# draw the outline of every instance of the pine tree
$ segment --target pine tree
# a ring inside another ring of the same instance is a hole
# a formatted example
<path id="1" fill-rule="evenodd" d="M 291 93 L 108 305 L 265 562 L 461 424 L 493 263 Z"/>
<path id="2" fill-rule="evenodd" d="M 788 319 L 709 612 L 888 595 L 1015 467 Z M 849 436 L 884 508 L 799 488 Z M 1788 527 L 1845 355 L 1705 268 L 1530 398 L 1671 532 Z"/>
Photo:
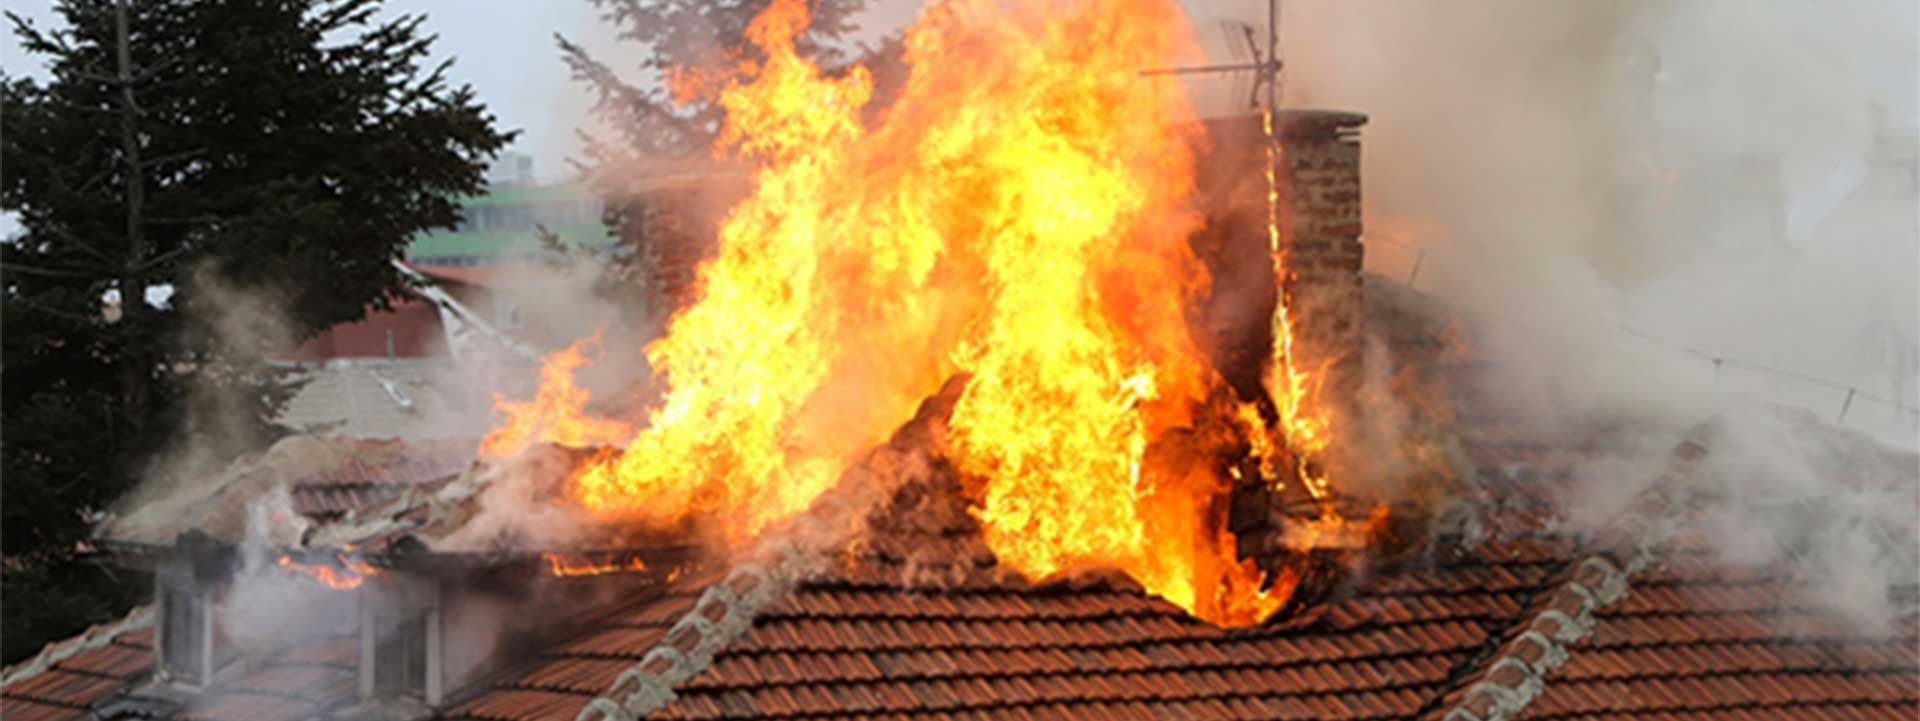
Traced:
<path id="1" fill-rule="evenodd" d="M 0 136 L 0 205 L 18 216 L 22 231 L 0 244 L 0 313 L 4 313 L 0 456 L 6 583 L 4 654 L 9 661 L 112 611 L 125 597 L 98 574 L 75 570 L 94 513 L 136 484 L 161 450 L 187 440 L 244 446 L 268 439 L 288 380 L 261 359 L 267 342 L 296 340 L 388 304 L 407 283 L 391 265 L 416 233 L 457 223 L 456 196 L 482 190 L 486 161 L 509 141 L 467 87 L 448 87 L 445 65 L 426 67 L 432 37 L 421 34 L 422 16 L 381 19 L 379 0 L 61 0 L 56 9 L 65 27 L 50 31 L 8 14 L 24 50 L 48 61 L 50 78 L 5 80 L 6 126 Z M 203 399 L 220 399 L 212 414 L 188 412 Z"/>

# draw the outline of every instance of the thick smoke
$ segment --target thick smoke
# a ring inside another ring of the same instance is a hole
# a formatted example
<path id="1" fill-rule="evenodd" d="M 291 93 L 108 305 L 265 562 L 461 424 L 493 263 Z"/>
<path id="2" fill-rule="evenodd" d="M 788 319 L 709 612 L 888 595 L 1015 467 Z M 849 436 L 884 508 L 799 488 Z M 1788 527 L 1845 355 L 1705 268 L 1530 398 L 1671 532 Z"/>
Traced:
<path id="1" fill-rule="evenodd" d="M 176 304 L 184 319 L 177 342 L 180 348 L 202 352 L 210 349 L 223 357 L 181 362 L 197 371 L 185 377 L 182 422 L 163 449 L 146 459 L 142 482 L 115 502 L 115 512 L 154 514 L 147 506 L 188 503 L 204 490 L 207 481 L 238 454 L 256 448 L 268 430 L 257 410 L 262 386 L 271 381 L 272 370 L 256 360 L 266 352 L 291 346 L 294 335 L 284 313 L 285 295 L 272 288 L 243 287 L 231 281 L 219 267 L 204 263 L 188 272 L 182 286 L 165 301 Z"/>
<path id="2" fill-rule="evenodd" d="M 1915 223 L 1916 51 L 1914 4 L 1876 1 L 1817 8 L 1780 4 L 1647 2 L 1555 4 L 1485 1 L 1471 3 L 1289 4 L 1283 28 L 1291 104 L 1367 111 L 1364 158 L 1370 269 L 1404 280 L 1420 262 L 1415 286 L 1483 312 L 1497 350 L 1548 367 L 1580 366 L 1593 349 L 1616 349 L 1587 370 L 1605 373 L 1581 406 L 1599 408 L 1615 397 L 1629 410 L 1679 406 L 1685 419 L 1712 389 L 1713 365 L 1676 347 L 1829 379 L 1920 407 L 1913 357 L 1920 333 L 1920 252 Z M 1764 375 L 1747 386 L 1770 400 L 1837 413 L 1845 392 Z M 1856 424 L 1912 443 L 1914 426 L 1891 409 L 1863 402 L 1849 414 Z M 1729 386 L 1757 376 L 1726 366 L 1722 380 Z M 1658 340 L 1622 333 L 1622 325 Z"/>
<path id="3" fill-rule="evenodd" d="M 241 564 L 221 605 L 217 619 L 222 637 L 229 645 L 220 651 L 246 656 L 271 652 L 298 641 L 330 635 L 345 635 L 357 628 L 359 608 L 357 593 L 316 591 L 317 581 L 279 568 L 277 546 L 287 538 L 298 538 L 305 524 L 293 509 L 291 494 L 283 484 L 251 503 L 247 510 L 247 537 L 240 547 Z"/>
<path id="4" fill-rule="evenodd" d="M 1593 484 L 1572 494 L 1564 513 L 1575 528 L 1594 529 L 1646 482 L 1686 427 L 1718 416 L 1708 468 L 1691 481 L 1716 529 L 1722 556 L 1739 563 L 1783 562 L 1810 569 L 1808 593 L 1872 624 L 1885 622 L 1889 587 L 1912 583 L 1912 554 L 1888 554 L 1888 537 L 1911 546 L 1920 474 L 1911 455 L 1886 455 L 1874 440 L 1913 447 L 1915 418 L 1868 395 L 1920 408 L 1920 225 L 1916 225 L 1920 76 L 1915 3 L 1896 0 L 1817 5 L 1735 2 L 1538 3 L 1522 0 L 1472 2 L 1285 3 L 1283 46 L 1288 104 L 1365 111 L 1364 174 L 1369 269 L 1464 309 L 1480 354 L 1502 367 L 1504 402 L 1563 424 L 1541 431 L 1551 436 L 1602 422 L 1638 429 L 1646 449 L 1603 459 L 1575 474 Z M 1786 370 L 1839 384 L 1832 387 L 1752 367 Z M 1779 406 L 1804 408 L 1792 423 L 1779 420 Z M 1853 433 L 1814 432 L 1836 422 Z"/>

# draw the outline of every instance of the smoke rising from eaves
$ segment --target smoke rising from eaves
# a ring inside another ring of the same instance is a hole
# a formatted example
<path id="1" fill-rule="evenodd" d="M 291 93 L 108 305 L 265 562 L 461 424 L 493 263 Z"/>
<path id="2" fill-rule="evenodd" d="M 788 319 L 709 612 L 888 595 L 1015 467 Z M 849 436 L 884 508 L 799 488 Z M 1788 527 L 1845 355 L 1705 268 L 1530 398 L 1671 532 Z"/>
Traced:
<path id="1" fill-rule="evenodd" d="M 230 646 L 221 650 L 241 657 L 269 653 L 299 641 L 325 636 L 350 634 L 357 628 L 359 608 L 357 594 L 319 589 L 316 581 L 287 571 L 278 566 L 279 550 L 287 538 L 298 538 L 306 523 L 294 510 L 288 487 L 280 484 L 247 506 L 247 537 L 239 546 L 240 565 L 218 609 L 215 621 L 221 627 L 221 636 Z"/>
<path id="2" fill-rule="evenodd" d="M 1920 422 L 1872 396 L 1920 409 L 1920 142 L 1920 58 L 1916 3 L 1893 0 L 1824 4 L 1654 1 L 1581 3 L 1480 0 L 1473 2 L 1284 2 L 1283 45 L 1287 105 L 1360 111 L 1372 118 L 1362 131 L 1368 269 L 1458 309 L 1472 327 L 1476 353 L 1501 365 L 1503 401 L 1560 425 L 1541 432 L 1563 435 L 1599 423 L 1639 429 L 1645 447 L 1591 464 L 1564 511 L 1574 528 L 1598 528 L 1601 508 L 1644 487 L 1686 427 L 1719 416 L 1711 467 L 1693 482 L 1715 527 L 1744 531 L 1719 535 L 1722 557 L 1741 564 L 1786 563 L 1809 569 L 1807 594 L 1872 627 L 1885 625 L 1888 589 L 1913 583 L 1910 555 L 1887 556 L 1887 538 L 1912 539 L 1920 468 L 1905 454 L 1870 474 L 1845 459 L 1882 453 L 1879 442 L 1915 448 Z M 1264 26 L 1264 6 L 1236 18 Z M 1779 407 L 1798 409 L 1791 423 L 1777 420 Z M 1784 369 L 1834 386 L 1752 367 Z M 1845 433 L 1812 432 L 1836 423 Z"/>
<path id="3" fill-rule="evenodd" d="M 189 270 L 165 302 L 174 304 L 182 317 L 174 342 L 176 371 L 183 371 L 183 408 L 170 438 L 150 457 L 143 459 L 142 480 L 113 503 L 113 513 L 137 517 L 136 522 L 165 522 L 177 517 L 219 490 L 212 479 L 239 454 L 256 449 L 268 428 L 259 412 L 259 393 L 273 371 L 257 360 L 267 352 L 291 346 L 294 336 L 285 313 L 286 295 L 278 289 L 243 286 L 233 281 L 219 266 L 204 263 Z M 213 355 L 178 361 L 182 350 Z"/>

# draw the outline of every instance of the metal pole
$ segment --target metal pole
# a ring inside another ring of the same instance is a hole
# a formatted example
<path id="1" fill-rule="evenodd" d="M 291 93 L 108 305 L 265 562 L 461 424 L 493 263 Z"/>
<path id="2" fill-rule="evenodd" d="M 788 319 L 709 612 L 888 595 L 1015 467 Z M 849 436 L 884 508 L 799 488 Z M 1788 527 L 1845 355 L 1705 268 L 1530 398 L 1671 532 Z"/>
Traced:
<path id="1" fill-rule="evenodd" d="M 1277 108 L 1277 87 L 1279 79 L 1279 62 L 1277 58 L 1277 33 L 1279 6 L 1279 0 L 1269 0 L 1268 35 L 1268 48 L 1266 60 L 1269 65 L 1268 94 L 1267 107 L 1270 112 Z"/>
<path id="2" fill-rule="evenodd" d="M 1856 389 L 1850 387 L 1844 401 L 1835 424 L 1843 424 L 1855 395 Z"/>
<path id="3" fill-rule="evenodd" d="M 1413 266 L 1406 284 L 1410 289 L 1414 286 L 1414 282 L 1421 268 L 1425 254 L 1424 248 L 1418 252 L 1415 263 Z"/>

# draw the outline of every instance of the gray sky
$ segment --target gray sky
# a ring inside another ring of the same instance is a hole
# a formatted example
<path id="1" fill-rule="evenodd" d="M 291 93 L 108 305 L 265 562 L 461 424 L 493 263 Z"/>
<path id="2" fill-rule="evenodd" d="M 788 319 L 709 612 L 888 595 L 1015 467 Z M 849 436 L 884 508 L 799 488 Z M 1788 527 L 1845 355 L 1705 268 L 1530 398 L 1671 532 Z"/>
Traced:
<path id="1" fill-rule="evenodd" d="M 439 35 L 433 49 L 437 59 L 455 58 L 451 74 L 456 82 L 470 83 L 506 127 L 524 130 L 516 149 L 537 157 L 536 171 L 545 178 L 564 173 L 561 160 L 573 147 L 573 129 L 585 111 L 586 99 L 570 81 L 552 40 L 557 31 L 598 48 L 616 47 L 610 33 L 599 27 L 591 4 L 585 0 L 535 0 L 477 3 L 466 0 L 389 0 L 390 13 L 426 13 L 428 30 Z M 0 64 L 10 73 L 41 74 L 38 60 L 29 63 L 11 32 L 0 43 Z M 53 21 L 52 0 L 9 0 L 8 9 L 43 24 Z"/>
<path id="2" fill-rule="evenodd" d="M 609 62 L 638 64 L 629 45 L 616 42 L 588 0 L 525 0 L 479 3 L 468 0 L 387 0 L 390 13 L 426 13 L 428 30 L 439 35 L 433 47 L 437 59 L 454 58 L 453 80 L 470 84 L 506 127 L 522 129 L 523 135 L 514 149 L 536 157 L 536 172 L 545 179 L 565 174 L 564 158 L 578 147 L 573 134 L 586 112 L 589 99 L 569 78 L 552 38 L 558 32 L 603 54 Z M 39 59 L 25 57 L 10 29 L 0 41 L 0 64 L 9 74 L 44 75 Z M 878 2 L 866 26 L 897 28 L 912 14 L 911 3 Z M 8 0 L 7 9 L 45 26 L 53 23 L 53 0 Z"/>
<path id="3" fill-rule="evenodd" d="M 514 150 L 536 157 L 536 173 L 547 180 L 566 174 L 564 159 L 577 149 L 574 133 L 585 116 L 590 98 L 569 78 L 552 39 L 559 32 L 601 54 L 609 62 L 631 66 L 639 62 L 630 44 L 617 42 L 611 31 L 600 22 L 590 0 L 524 0 L 478 3 L 471 0 L 387 0 L 390 13 L 426 13 L 428 30 L 439 35 L 434 47 L 436 58 L 454 58 L 453 80 L 471 84 L 505 127 L 522 129 L 523 135 Z M 919 3 L 913 0 L 874 0 L 861 24 L 870 37 L 898 29 L 916 13 Z M 39 61 L 26 59 L 10 31 L 0 38 L 0 66 L 12 74 L 40 75 Z M 44 25 L 51 23 L 53 0 L 8 0 L 7 9 Z M 1188 7 L 1254 13 L 1261 0 L 1235 0 L 1217 3 L 1188 1 Z"/>
<path id="4" fill-rule="evenodd" d="M 478 3 L 467 0 L 387 0 L 390 12 L 428 14 L 427 28 L 439 36 L 434 48 L 437 58 L 455 58 L 452 74 L 455 81 L 470 83 L 506 126 L 524 131 L 516 150 L 535 156 L 540 176 L 553 177 L 565 172 L 562 160 L 577 147 L 573 134 L 585 116 L 588 97 L 568 76 L 552 41 L 558 32 L 586 45 L 616 65 L 638 63 L 629 44 L 616 42 L 611 31 L 600 22 L 589 0 L 524 0 Z M 1230 60 L 1222 21 L 1238 17 L 1257 24 L 1265 17 L 1263 0 L 1183 0 L 1204 47 L 1221 60 Z M 1916 84 L 1910 68 L 1869 79 L 1888 98 L 1895 124 L 1914 125 Z M 898 29 L 917 12 L 918 0 L 874 0 L 862 24 L 872 36 Z M 1296 3 L 1288 3 L 1285 41 L 1310 46 L 1316 42 L 1315 11 L 1328 3 Z M 11 33 L 0 34 L 0 66 L 12 74 L 40 75 L 39 63 L 25 58 Z M 44 24 L 51 22 L 53 0 L 9 0 L 7 9 Z M 1226 96 L 1242 85 L 1203 82 L 1199 103 L 1204 111 L 1227 103 Z M 1838 6 L 1872 12 L 1879 6 L 1911 5 L 1911 0 L 1860 2 Z M 1763 17 L 1769 12 L 1744 12 L 1764 5 L 1721 4 L 1724 14 Z M 1337 78 L 1338 68 L 1294 68 L 1289 74 L 1317 75 L 1320 69 Z M 1349 53 L 1378 54 L 1382 50 L 1353 43 Z M 1770 14 L 1789 19 L 1795 14 L 1775 7 Z M 1911 24 L 1911 10 L 1893 24 Z M 1835 5 L 1816 10 L 1827 15 Z M 1911 55 L 1911 43 L 1900 49 Z"/>

